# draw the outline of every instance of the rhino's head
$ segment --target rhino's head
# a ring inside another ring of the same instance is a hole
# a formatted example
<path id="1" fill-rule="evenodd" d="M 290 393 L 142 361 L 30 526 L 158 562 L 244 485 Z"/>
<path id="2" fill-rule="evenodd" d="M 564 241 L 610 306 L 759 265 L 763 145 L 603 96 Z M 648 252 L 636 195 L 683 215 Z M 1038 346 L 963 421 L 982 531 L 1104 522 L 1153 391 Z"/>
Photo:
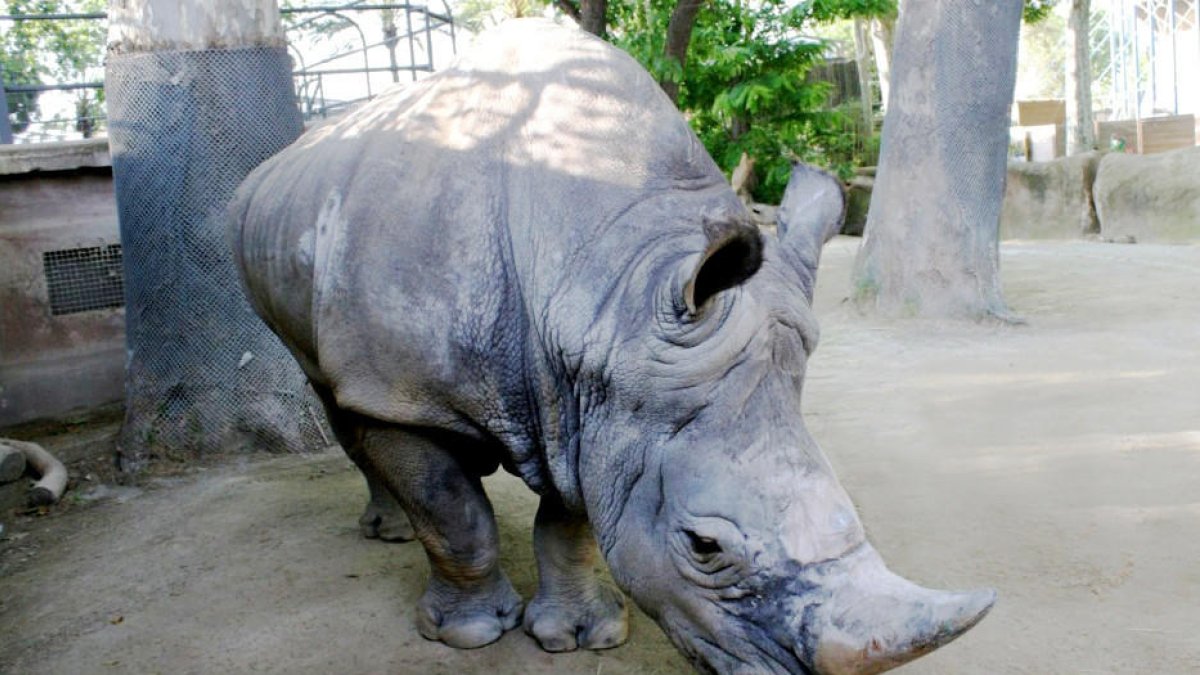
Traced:
<path id="1" fill-rule="evenodd" d="M 591 414 L 600 418 L 585 442 L 607 446 L 580 454 L 581 492 L 614 577 L 700 670 L 721 673 L 877 673 L 898 665 L 951 641 L 983 618 L 995 599 L 991 590 L 962 593 L 925 590 L 889 572 L 867 540 L 852 503 L 800 417 L 800 397 L 807 359 L 818 337 L 810 305 L 820 247 L 839 227 L 844 203 L 835 179 L 807 167 L 796 166 L 780 213 L 778 237 L 762 237 L 749 224 L 708 223 L 706 252 L 666 264 L 653 294 L 650 325 L 629 323 L 607 363 L 603 393 L 592 397 Z"/>

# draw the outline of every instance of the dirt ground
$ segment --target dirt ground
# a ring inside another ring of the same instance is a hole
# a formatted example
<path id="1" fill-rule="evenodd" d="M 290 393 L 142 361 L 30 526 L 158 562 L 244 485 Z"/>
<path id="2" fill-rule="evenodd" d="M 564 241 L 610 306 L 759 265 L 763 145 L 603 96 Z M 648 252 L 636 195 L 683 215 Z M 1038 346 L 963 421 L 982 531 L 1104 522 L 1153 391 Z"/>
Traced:
<path id="1" fill-rule="evenodd" d="M 855 499 L 874 542 L 895 571 L 932 587 L 995 586 L 1001 597 L 992 614 L 964 638 L 900 671 L 908 673 L 1200 673 L 1200 247 L 1079 243 L 1006 243 L 1002 251 L 1007 298 L 1028 325 L 1016 327 L 865 318 L 844 301 L 856 240 L 839 238 L 826 250 L 817 305 L 824 336 L 806 382 L 806 419 Z M 458 652 L 421 639 L 410 616 L 427 572 L 424 556 L 415 544 L 386 544 L 360 539 L 355 524 L 366 490 L 345 459 L 333 452 L 315 456 L 240 459 L 129 487 L 82 480 L 64 505 L 41 517 L 6 515 L 0 554 L 0 673 L 76 673 L 684 673 L 687 668 L 652 622 L 635 615 L 628 645 L 604 653 L 544 654 L 519 629 L 481 651 Z M 535 585 L 529 535 L 536 500 L 516 479 L 498 475 L 488 480 L 504 538 L 504 563 L 518 590 L 529 598 Z"/>

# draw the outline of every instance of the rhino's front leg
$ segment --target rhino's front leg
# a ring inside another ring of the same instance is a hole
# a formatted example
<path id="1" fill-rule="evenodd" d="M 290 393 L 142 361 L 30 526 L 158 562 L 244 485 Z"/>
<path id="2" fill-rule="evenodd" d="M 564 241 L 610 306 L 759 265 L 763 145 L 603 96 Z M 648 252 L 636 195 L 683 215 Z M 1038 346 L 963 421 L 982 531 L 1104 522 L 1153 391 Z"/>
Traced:
<path id="1" fill-rule="evenodd" d="M 545 650 L 553 652 L 570 651 L 580 647 L 588 649 L 603 649 L 618 646 L 626 640 L 628 632 L 628 616 L 624 598 L 619 591 L 601 582 L 596 575 L 597 548 L 590 526 L 584 517 L 568 512 L 556 497 L 548 496 L 542 499 L 535 521 L 534 545 L 539 573 L 539 589 L 525 612 L 524 628 Z"/>
<path id="2" fill-rule="evenodd" d="M 417 537 L 424 546 L 432 569 L 429 584 L 417 607 L 417 624 L 422 636 L 460 648 L 474 648 L 490 644 L 521 622 L 522 602 L 499 566 L 499 537 L 491 505 L 484 492 L 478 473 L 464 468 L 449 446 L 462 444 L 463 440 L 434 432 L 375 427 L 365 433 L 363 446 L 366 454 L 409 515 Z"/>

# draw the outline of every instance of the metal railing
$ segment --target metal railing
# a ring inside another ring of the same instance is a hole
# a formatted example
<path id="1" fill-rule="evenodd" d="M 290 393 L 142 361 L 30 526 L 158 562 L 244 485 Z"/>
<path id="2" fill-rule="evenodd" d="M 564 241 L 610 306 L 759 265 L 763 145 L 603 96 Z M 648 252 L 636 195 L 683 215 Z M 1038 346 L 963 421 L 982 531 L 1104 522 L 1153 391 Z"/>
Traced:
<path id="1" fill-rule="evenodd" d="M 403 72 L 414 82 L 420 74 L 434 72 L 438 38 L 448 40 L 443 48 L 453 53 L 457 51 L 457 38 L 451 11 L 443 1 L 443 12 L 434 12 L 426 4 L 351 2 L 340 5 L 321 5 L 283 8 L 284 18 L 297 17 L 288 25 L 289 49 L 295 62 L 293 71 L 298 99 L 305 118 L 326 117 L 375 95 L 376 87 L 371 75 L 388 75 L 393 83 L 400 81 Z M 322 53 L 314 43 L 330 25 L 351 36 L 350 42 Z M 351 96 L 331 94 L 330 81 L 352 79 L 361 83 Z M 369 41 L 362 21 L 370 12 L 379 20 L 381 40 Z"/>
<path id="2" fill-rule="evenodd" d="M 306 119 L 329 117 L 377 94 L 381 84 L 399 82 L 406 73 L 410 81 L 435 70 L 435 60 L 457 52 L 457 37 L 451 9 L 443 0 L 441 12 L 412 2 L 373 2 L 354 0 L 348 2 L 281 7 L 291 56 L 298 104 Z M 77 114 L 68 118 L 30 119 L 27 129 L 15 134 L 10 123 L 9 95 L 88 90 L 103 91 L 104 82 L 9 82 L 0 66 L 0 144 L 65 139 L 77 134 L 87 136 L 106 127 L 105 115 Z M 61 21 L 107 21 L 107 13 L 0 14 L 0 22 Z M 368 39 L 368 30 L 378 29 L 379 40 Z"/>

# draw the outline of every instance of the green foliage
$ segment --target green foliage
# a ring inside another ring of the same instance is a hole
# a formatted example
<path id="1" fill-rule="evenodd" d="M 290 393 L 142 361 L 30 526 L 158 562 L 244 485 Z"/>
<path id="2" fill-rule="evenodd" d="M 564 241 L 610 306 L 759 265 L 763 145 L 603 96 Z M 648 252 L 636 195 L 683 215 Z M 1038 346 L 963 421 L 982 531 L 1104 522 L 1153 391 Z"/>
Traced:
<path id="1" fill-rule="evenodd" d="M 808 70 L 823 58 L 825 43 L 803 35 L 804 28 L 814 22 L 885 14 L 895 10 L 895 0 L 812 0 L 797 3 L 775 0 L 748 3 L 737 0 L 709 0 L 698 16 L 691 39 L 686 68 L 664 54 L 666 28 L 675 0 L 644 0 L 640 2 L 610 2 L 610 38 L 633 55 L 659 80 L 680 83 L 678 105 L 723 171 L 731 172 L 744 152 L 755 160 L 758 179 L 753 196 L 760 201 L 777 202 L 782 196 L 793 160 L 802 160 L 831 168 L 846 176 L 851 172 L 862 145 L 851 115 L 841 110 L 827 110 L 828 84 L 807 80 Z"/>
<path id="2" fill-rule="evenodd" d="M 4 70 L 4 81 L 9 84 L 37 85 L 49 82 L 64 83 L 103 80 L 102 68 L 105 42 L 105 23 L 93 20 L 72 20 L 68 21 L 25 21 L 13 22 L 0 41 L 0 63 Z M 79 13 L 103 12 L 107 5 L 106 0 L 6 0 L 8 14 Z M 86 136 L 91 134 L 93 121 L 103 109 L 103 91 L 83 89 L 76 93 L 76 129 Z M 37 93 L 19 93 L 7 95 L 12 127 L 15 132 L 23 131 L 38 116 Z"/>
<path id="3" fill-rule="evenodd" d="M 1026 23 L 1033 24 L 1040 22 L 1052 14 L 1054 8 L 1059 0 L 1024 0 L 1023 18 Z"/>

